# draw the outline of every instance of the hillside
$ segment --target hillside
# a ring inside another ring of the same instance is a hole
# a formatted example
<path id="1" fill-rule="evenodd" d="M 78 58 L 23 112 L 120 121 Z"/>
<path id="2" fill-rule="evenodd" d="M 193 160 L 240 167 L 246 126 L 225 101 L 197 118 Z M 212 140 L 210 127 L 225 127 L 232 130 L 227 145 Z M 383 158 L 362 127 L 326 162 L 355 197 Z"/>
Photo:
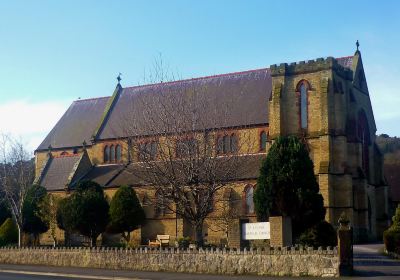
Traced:
<path id="1" fill-rule="evenodd" d="M 400 137 L 391 137 L 386 134 L 381 134 L 375 139 L 378 145 L 384 155 L 384 164 L 385 176 L 388 182 L 391 187 L 391 197 L 394 202 L 400 203 Z"/>

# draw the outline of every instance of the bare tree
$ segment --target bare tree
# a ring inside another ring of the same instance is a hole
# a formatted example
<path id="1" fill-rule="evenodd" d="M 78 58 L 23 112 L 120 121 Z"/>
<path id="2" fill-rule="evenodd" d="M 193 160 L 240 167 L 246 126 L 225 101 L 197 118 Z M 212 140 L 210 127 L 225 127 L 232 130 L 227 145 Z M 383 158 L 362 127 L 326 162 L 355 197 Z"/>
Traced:
<path id="1" fill-rule="evenodd" d="M 48 193 L 44 199 L 43 199 L 39 205 L 39 211 L 38 215 L 43 221 L 49 225 L 50 233 L 51 236 L 53 240 L 53 247 L 57 247 L 57 213 L 61 198 L 55 195 Z"/>
<path id="2" fill-rule="evenodd" d="M 241 211 L 239 209 L 238 204 L 242 201 L 232 196 L 233 190 L 231 189 L 227 189 L 227 192 L 224 192 L 223 196 L 217 207 L 218 207 L 219 214 L 212 218 L 209 229 L 215 232 L 221 232 L 221 231 L 225 234 L 226 244 L 230 244 L 229 238 L 230 238 L 229 234 L 232 224 L 234 224 L 234 220 L 239 219 Z"/>
<path id="3" fill-rule="evenodd" d="M 232 118 L 238 118 L 233 105 L 236 101 L 228 98 L 221 103 L 216 94 L 206 94 L 211 91 L 216 92 L 221 89 L 218 81 L 210 85 L 196 80 L 192 80 L 177 82 L 168 82 L 161 63 L 156 63 L 154 69 L 154 77 L 161 78 L 162 83 L 153 84 L 150 91 L 139 91 L 131 95 L 134 100 L 131 108 L 119 116 L 120 128 L 127 139 L 130 158 L 137 158 L 140 162 L 130 166 L 132 174 L 140 178 L 147 184 L 153 187 L 156 194 L 155 199 L 157 206 L 170 211 L 190 222 L 194 228 L 196 240 L 199 244 L 203 243 L 203 227 L 204 221 L 218 203 L 219 198 L 218 193 L 236 179 L 241 177 L 248 167 L 246 163 L 246 155 L 254 150 L 254 139 L 243 130 L 232 129 Z M 245 124 L 246 116 L 239 116 Z"/>
<path id="4" fill-rule="evenodd" d="M 34 165 L 29 154 L 25 149 L 23 144 L 15 139 L 5 134 L 0 134 L 0 160 L 1 164 L 0 177 L 0 199 L 5 200 L 10 209 L 13 218 L 16 223 L 18 230 L 18 245 L 21 246 L 23 218 L 22 211 L 27 192 L 32 185 L 34 177 Z"/>

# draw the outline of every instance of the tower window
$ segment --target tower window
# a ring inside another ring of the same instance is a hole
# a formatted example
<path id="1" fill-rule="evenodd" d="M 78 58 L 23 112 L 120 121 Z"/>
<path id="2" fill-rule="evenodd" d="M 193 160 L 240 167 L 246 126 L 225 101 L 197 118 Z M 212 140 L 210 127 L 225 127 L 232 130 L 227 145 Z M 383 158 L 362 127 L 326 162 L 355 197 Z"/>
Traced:
<path id="1" fill-rule="evenodd" d="M 308 102 L 309 104 L 308 95 L 309 91 L 311 88 L 309 83 L 305 80 L 301 80 L 298 84 L 296 88 L 296 92 L 298 97 L 299 113 L 299 124 L 300 128 L 304 130 L 308 128 Z"/>
<path id="2" fill-rule="evenodd" d="M 308 123 L 308 108 L 307 88 L 305 84 L 306 83 L 302 83 L 300 87 L 300 109 L 301 127 L 303 129 L 307 129 Z"/>

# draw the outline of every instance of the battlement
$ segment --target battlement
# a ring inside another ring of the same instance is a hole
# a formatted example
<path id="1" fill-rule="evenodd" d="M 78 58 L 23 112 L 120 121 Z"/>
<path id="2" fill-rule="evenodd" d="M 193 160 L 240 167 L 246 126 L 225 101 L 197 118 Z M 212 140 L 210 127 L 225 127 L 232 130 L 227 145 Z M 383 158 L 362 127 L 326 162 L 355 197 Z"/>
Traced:
<path id="1" fill-rule="evenodd" d="M 353 76 L 352 70 L 341 65 L 338 62 L 335 58 L 331 57 L 325 58 L 319 58 L 312 60 L 288 63 L 282 63 L 278 65 L 276 64 L 270 66 L 271 74 L 272 77 L 277 76 L 287 76 L 308 73 L 316 72 L 331 69 L 341 76 L 346 79 L 351 80 Z"/>

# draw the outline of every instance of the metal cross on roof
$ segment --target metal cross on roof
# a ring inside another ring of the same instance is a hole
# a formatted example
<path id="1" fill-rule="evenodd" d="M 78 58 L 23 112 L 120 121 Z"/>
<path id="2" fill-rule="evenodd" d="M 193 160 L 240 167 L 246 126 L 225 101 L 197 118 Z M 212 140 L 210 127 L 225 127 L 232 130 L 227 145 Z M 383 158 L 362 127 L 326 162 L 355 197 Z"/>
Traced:
<path id="1" fill-rule="evenodd" d="M 119 84 L 122 79 L 121 76 L 122 75 L 120 72 L 117 78 L 118 84 Z"/>
<path id="2" fill-rule="evenodd" d="M 357 51 L 359 51 L 359 47 L 360 45 L 358 39 L 356 42 Z"/>

